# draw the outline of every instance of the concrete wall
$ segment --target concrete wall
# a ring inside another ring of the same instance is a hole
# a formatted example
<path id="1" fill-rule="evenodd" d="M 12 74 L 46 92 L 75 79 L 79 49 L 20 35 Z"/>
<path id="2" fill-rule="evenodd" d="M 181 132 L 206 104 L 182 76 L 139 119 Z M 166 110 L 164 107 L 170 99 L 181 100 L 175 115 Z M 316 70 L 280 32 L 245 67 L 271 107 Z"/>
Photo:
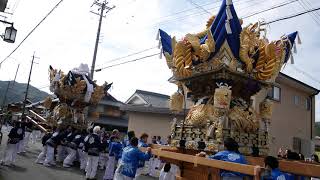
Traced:
<path id="1" fill-rule="evenodd" d="M 173 115 L 163 114 L 146 113 L 136 112 L 128 112 L 129 114 L 128 131 L 133 130 L 135 131 L 137 138 L 138 136 L 139 138 L 142 133 L 147 133 L 149 136 L 148 142 L 151 143 L 151 138 L 154 136 L 161 136 L 162 141 L 165 142 L 167 138 L 167 136 L 171 134 L 170 130 L 171 122 L 174 117 Z M 177 117 L 178 121 L 182 119 L 182 117 Z"/>
<path id="2" fill-rule="evenodd" d="M 308 156 L 312 153 L 311 142 L 313 132 L 311 126 L 311 113 L 314 112 L 314 107 L 315 103 L 312 100 L 312 105 L 313 111 L 306 109 L 305 102 L 309 95 L 307 93 L 290 86 L 283 83 L 278 85 L 281 89 L 281 98 L 280 102 L 274 100 L 273 113 L 272 120 L 270 130 L 270 152 L 272 155 L 276 155 L 279 148 L 281 147 L 286 148 L 293 149 L 293 137 L 301 138 L 301 151 L 304 155 Z M 254 98 L 254 102 L 258 111 L 259 104 L 265 96 L 266 90 L 265 92 L 262 91 Z M 299 96 L 299 104 L 295 106 L 294 99 L 294 95 Z"/>

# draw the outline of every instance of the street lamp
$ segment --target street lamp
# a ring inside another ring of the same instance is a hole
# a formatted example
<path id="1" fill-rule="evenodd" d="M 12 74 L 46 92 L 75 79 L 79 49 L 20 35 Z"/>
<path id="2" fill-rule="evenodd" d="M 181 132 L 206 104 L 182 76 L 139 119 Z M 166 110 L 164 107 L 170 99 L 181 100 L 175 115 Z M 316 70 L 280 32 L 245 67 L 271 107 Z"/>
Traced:
<path id="1" fill-rule="evenodd" d="M 4 41 L 9 43 L 13 43 L 15 42 L 15 38 L 16 38 L 17 31 L 13 26 L 13 25 L 9 27 L 6 27 L 5 32 L 4 36 L 3 34 L 3 39 Z"/>
<path id="2" fill-rule="evenodd" d="M 15 41 L 16 36 L 17 32 L 17 30 L 13 27 L 13 23 L 12 22 L 8 22 L 3 20 L 0 20 L 0 22 L 7 24 L 9 24 L 12 26 L 6 27 L 5 32 L 3 35 L 0 35 L 3 39 L 6 42 L 10 43 L 14 43 Z"/>

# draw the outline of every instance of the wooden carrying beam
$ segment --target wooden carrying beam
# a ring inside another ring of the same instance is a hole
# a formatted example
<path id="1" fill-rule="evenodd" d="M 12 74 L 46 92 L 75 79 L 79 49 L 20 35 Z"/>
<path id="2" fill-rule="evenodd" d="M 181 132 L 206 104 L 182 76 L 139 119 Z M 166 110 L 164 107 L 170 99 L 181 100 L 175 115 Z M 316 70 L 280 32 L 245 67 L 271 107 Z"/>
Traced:
<path id="1" fill-rule="evenodd" d="M 291 173 L 297 175 L 311 177 L 320 177 L 320 164 L 316 164 L 303 162 L 297 161 L 283 160 L 279 160 L 279 167 L 281 171 Z M 248 157 L 250 156 L 246 157 L 247 161 L 251 164 L 260 165 L 260 166 L 264 166 L 264 159 L 260 157 Z"/>
<path id="2" fill-rule="evenodd" d="M 281 171 L 297 175 L 309 177 L 320 177 L 320 164 L 315 164 L 297 161 L 281 160 L 279 160 L 279 167 Z M 197 158 L 197 163 L 203 165 L 219 169 L 223 169 L 233 171 L 241 172 L 241 173 L 253 175 L 252 173 L 252 169 L 241 168 L 247 166 L 231 163 L 233 165 L 228 165 L 234 167 L 236 169 L 227 169 L 223 167 L 229 163 L 225 162 L 224 162 L 213 160 L 203 158 L 199 158 L 198 160 Z M 183 154 L 178 152 L 179 150 L 175 147 L 156 145 L 152 145 L 151 147 L 153 148 L 153 152 L 157 153 L 159 152 L 155 151 L 159 149 L 162 150 L 160 154 L 161 157 L 167 157 L 165 158 L 193 163 L 195 162 L 185 161 L 184 158 L 186 154 Z M 247 156 L 246 159 L 251 166 L 255 167 L 257 166 L 264 167 L 264 158 L 260 157 L 255 157 Z M 187 158 L 191 159 L 195 157 L 194 155 L 188 155 L 188 156 L 192 156 Z M 237 171 L 238 166 L 241 171 Z M 245 172 L 242 172 L 242 169 L 245 169 Z M 175 153 L 174 155 L 171 153 Z M 210 164 L 212 165 L 214 166 L 210 166 Z M 249 173 L 247 172 L 250 171 Z"/>
<path id="3" fill-rule="evenodd" d="M 28 111 L 39 120 L 45 123 L 47 123 L 47 120 L 42 117 L 35 112 L 31 110 Z"/>
<path id="4" fill-rule="evenodd" d="M 35 121 L 31 118 L 28 116 L 26 116 L 27 119 L 31 121 L 34 125 L 41 129 L 43 132 L 47 133 L 48 132 L 47 129 L 46 129 Z"/>
<path id="5" fill-rule="evenodd" d="M 166 151 L 161 149 L 152 149 L 152 154 L 156 155 L 162 158 L 165 158 L 177 160 L 185 162 L 192 163 L 196 166 L 200 165 L 209 167 L 219 169 L 238 172 L 249 175 L 254 176 L 259 176 L 260 174 L 261 167 L 260 166 L 246 165 L 228 162 L 225 161 L 213 160 L 202 157 L 191 155 L 179 153 Z M 145 147 L 144 149 L 140 148 L 144 151 L 145 151 Z"/>

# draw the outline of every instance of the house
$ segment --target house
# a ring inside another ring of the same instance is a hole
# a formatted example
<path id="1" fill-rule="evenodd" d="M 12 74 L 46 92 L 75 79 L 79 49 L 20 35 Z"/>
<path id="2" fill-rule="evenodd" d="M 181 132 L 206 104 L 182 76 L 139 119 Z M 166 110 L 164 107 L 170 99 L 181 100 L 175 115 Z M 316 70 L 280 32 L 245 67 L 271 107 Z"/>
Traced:
<path id="1" fill-rule="evenodd" d="M 315 97 L 319 92 L 319 90 L 293 78 L 287 75 L 280 73 L 276 80 L 275 86 L 273 86 L 269 91 L 262 91 L 253 98 L 253 106 L 258 112 L 259 104 L 267 92 L 269 98 L 274 102 L 272 120 L 270 126 L 270 134 L 269 138 L 270 142 L 270 154 L 275 156 L 280 147 L 291 149 L 297 152 L 300 152 L 307 156 L 311 155 L 314 150 L 312 142 L 315 136 L 314 126 L 315 124 Z M 129 117 L 128 130 L 134 130 L 138 136 L 144 132 L 152 136 L 156 136 L 160 135 L 163 139 L 170 134 L 170 123 L 175 116 L 179 120 L 183 119 L 183 114 L 174 114 L 170 111 L 168 103 L 169 96 L 161 94 L 139 90 L 138 90 L 126 101 L 126 105 L 121 108 L 127 111 Z"/>
<path id="2" fill-rule="evenodd" d="M 310 156 L 314 151 L 313 143 L 312 142 L 315 136 L 314 125 L 315 127 L 315 97 L 319 92 L 319 90 L 304 83 L 287 75 L 280 73 L 276 80 L 276 84 L 271 89 L 266 92 L 262 91 L 253 98 L 255 107 L 258 108 L 258 104 L 262 101 L 263 93 L 268 93 L 268 98 L 273 101 L 273 113 L 270 126 L 269 142 L 271 147 L 270 152 L 272 155 L 276 155 L 280 147 L 287 148 L 305 155 Z"/>
<path id="3" fill-rule="evenodd" d="M 121 132 L 127 132 L 128 124 L 128 119 L 124 110 L 123 112 L 120 108 L 120 107 L 125 104 L 119 101 L 110 94 L 108 92 L 108 94 L 104 96 L 97 106 L 93 108 L 94 107 L 90 108 L 89 113 L 89 118 L 95 119 L 94 120 L 94 124 L 98 125 L 105 128 L 108 131 L 112 131 L 113 129 L 117 129 Z M 93 117 L 95 113 L 96 113 L 100 114 L 99 115 L 98 119 Z"/>
<path id="4" fill-rule="evenodd" d="M 169 110 L 169 96 L 157 93 L 140 90 L 136 90 L 136 92 L 126 101 L 124 106 L 121 107 L 121 109 L 127 112 L 129 118 L 128 125 L 128 130 L 134 130 L 138 137 L 143 133 L 148 133 L 149 137 L 148 141 L 151 142 L 151 137 L 156 136 L 161 136 L 162 141 L 165 141 L 167 137 L 171 133 L 170 129 L 170 125 L 173 119 L 176 118 L 181 121 L 184 117 L 183 114 L 175 114 Z"/>

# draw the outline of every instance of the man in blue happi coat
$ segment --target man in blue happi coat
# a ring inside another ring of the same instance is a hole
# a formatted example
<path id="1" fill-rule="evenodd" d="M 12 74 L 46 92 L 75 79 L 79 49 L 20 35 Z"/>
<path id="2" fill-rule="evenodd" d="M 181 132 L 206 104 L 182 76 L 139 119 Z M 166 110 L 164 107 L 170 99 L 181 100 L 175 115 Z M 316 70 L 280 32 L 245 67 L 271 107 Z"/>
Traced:
<path id="1" fill-rule="evenodd" d="M 132 137 L 130 141 L 130 145 L 124 148 L 122 153 L 122 157 L 119 164 L 118 168 L 117 168 L 114 180 L 133 180 L 135 177 L 137 169 L 138 169 L 139 161 L 145 161 L 151 158 L 151 149 L 152 148 L 148 147 L 146 153 L 144 153 L 138 149 L 138 140 L 136 137 Z"/>
<path id="2" fill-rule="evenodd" d="M 115 168 L 119 158 L 120 158 L 122 150 L 122 145 L 118 136 L 113 136 L 110 138 L 109 149 L 109 157 L 106 168 L 104 177 L 102 178 L 105 180 L 112 180 L 114 175 Z"/>
<path id="3" fill-rule="evenodd" d="M 235 140 L 231 138 L 227 138 L 226 140 L 225 138 L 224 145 L 226 150 L 218 152 L 218 153 L 212 156 L 209 156 L 210 159 L 220 160 L 230 162 L 243 164 L 247 164 L 247 162 L 244 156 L 239 153 L 238 148 L 239 148 L 238 144 Z M 240 173 L 236 172 L 226 171 L 221 171 L 221 176 L 223 180 L 238 180 L 243 179 L 244 175 Z"/>
<path id="4" fill-rule="evenodd" d="M 289 179 L 287 175 L 283 173 L 279 170 L 279 164 L 278 160 L 274 157 L 270 156 L 267 156 L 264 160 L 266 170 L 267 173 L 260 178 L 263 180 L 287 180 Z"/>

